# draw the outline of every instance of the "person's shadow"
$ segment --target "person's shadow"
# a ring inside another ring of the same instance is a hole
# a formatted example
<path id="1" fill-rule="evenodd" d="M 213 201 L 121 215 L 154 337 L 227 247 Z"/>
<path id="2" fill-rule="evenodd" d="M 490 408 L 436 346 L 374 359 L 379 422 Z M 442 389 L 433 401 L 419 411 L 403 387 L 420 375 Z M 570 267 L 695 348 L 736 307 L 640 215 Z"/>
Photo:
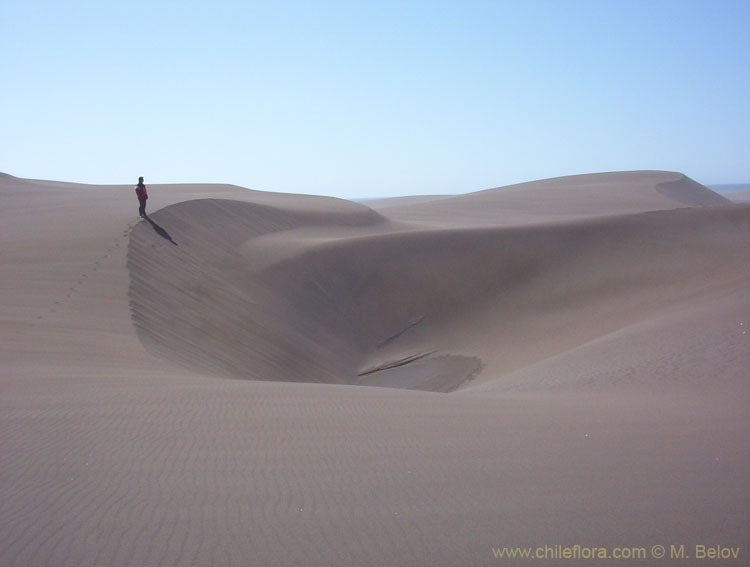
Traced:
<path id="1" fill-rule="evenodd" d="M 165 239 L 172 243 L 173 245 L 178 246 L 178 245 L 172 238 L 166 230 L 155 222 L 148 216 L 142 217 L 151 225 L 155 232 Z"/>

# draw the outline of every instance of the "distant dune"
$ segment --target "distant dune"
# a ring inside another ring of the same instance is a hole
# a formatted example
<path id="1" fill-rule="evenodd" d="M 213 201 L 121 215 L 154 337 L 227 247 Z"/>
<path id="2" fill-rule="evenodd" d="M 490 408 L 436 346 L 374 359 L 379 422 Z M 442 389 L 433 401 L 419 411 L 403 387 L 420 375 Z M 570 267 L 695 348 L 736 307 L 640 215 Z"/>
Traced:
<path id="1" fill-rule="evenodd" d="M 746 193 L 750 192 L 750 183 L 739 183 L 735 184 L 722 184 L 707 186 L 712 190 L 726 197 L 731 199 L 732 195 L 735 195 L 741 193 Z"/>
<path id="2" fill-rule="evenodd" d="M 726 198 L 733 202 L 743 203 L 746 202 L 750 202 L 750 191 L 741 191 L 739 192 L 733 192 L 725 194 Z"/>
<path id="3" fill-rule="evenodd" d="M 655 171 L 639 171 L 580 175 L 537 181 L 471 193 L 437 201 L 384 208 L 383 212 L 390 218 L 397 220 L 461 224 L 523 224 L 541 222 L 566 221 L 581 218 L 677 208 L 678 207 L 729 204 L 727 199 L 679 173 Z"/>
<path id="4" fill-rule="evenodd" d="M 0 173 L 1 378 L 0 383 L 0 565 L 497 565 L 491 548 L 589 545 L 593 547 L 727 545 L 741 548 L 740 556 L 721 565 L 745 565 L 748 529 L 748 370 L 750 366 L 750 206 L 718 194 L 677 172 L 641 171 L 584 175 L 544 180 L 455 196 L 436 196 L 357 203 L 332 198 L 268 193 L 227 185 L 149 185 L 149 220 L 139 220 L 133 185 L 101 186 L 21 179 Z M 661 565 L 650 554 L 638 564 Z"/>

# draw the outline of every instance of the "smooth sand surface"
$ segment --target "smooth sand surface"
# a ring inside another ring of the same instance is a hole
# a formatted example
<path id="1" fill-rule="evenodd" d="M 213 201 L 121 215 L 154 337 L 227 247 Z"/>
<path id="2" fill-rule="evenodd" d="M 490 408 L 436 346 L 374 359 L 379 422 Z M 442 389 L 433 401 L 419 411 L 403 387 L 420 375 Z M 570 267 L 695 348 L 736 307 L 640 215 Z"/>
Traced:
<path id="1" fill-rule="evenodd" d="M 372 209 L 377 210 L 388 207 L 410 205 L 454 197 L 454 195 L 418 195 L 414 196 L 408 196 L 384 198 L 367 199 L 357 200 Z"/>
<path id="2" fill-rule="evenodd" d="M 676 208 L 727 204 L 731 201 L 679 173 L 656 171 L 625 172 L 579 175 L 536 181 L 471 193 L 450 198 L 412 205 L 408 204 L 383 208 L 382 212 L 392 219 L 433 223 L 440 225 L 519 225 L 568 221 L 585 218 Z"/>
<path id="3" fill-rule="evenodd" d="M 492 547 L 643 547 L 647 556 L 638 565 L 707 564 L 706 560 L 664 561 L 651 556 L 653 545 L 683 546 L 691 557 L 697 545 L 740 548 L 739 557 L 714 563 L 745 566 L 750 548 L 748 377 L 750 373 L 750 205 L 735 204 L 679 173 L 646 171 L 574 176 L 425 201 L 404 199 L 375 207 L 331 198 L 273 194 L 220 185 L 150 185 L 149 220 L 139 220 L 133 188 L 25 180 L 0 174 L 0 277 L 3 285 L 0 355 L 0 565 L 365 565 L 630 564 L 613 560 L 496 560 Z"/>

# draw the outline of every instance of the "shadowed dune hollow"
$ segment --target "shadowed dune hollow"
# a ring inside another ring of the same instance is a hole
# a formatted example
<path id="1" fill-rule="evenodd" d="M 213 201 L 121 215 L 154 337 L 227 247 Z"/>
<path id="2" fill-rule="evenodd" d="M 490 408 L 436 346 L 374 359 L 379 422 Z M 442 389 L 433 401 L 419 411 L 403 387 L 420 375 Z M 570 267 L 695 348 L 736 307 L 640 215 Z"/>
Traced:
<path id="1" fill-rule="evenodd" d="M 337 199 L 259 193 L 248 202 L 213 199 L 186 201 L 161 209 L 132 229 L 128 252 L 131 314 L 141 341 L 152 353 L 208 374 L 246 379 L 388 386 L 447 392 L 474 381 L 501 380 L 503 374 L 572 348 L 641 319 L 666 306 L 678 304 L 745 278 L 750 209 L 734 204 L 680 174 L 637 172 L 561 178 L 375 211 L 363 205 Z M 558 194 L 567 206 L 551 205 Z"/>

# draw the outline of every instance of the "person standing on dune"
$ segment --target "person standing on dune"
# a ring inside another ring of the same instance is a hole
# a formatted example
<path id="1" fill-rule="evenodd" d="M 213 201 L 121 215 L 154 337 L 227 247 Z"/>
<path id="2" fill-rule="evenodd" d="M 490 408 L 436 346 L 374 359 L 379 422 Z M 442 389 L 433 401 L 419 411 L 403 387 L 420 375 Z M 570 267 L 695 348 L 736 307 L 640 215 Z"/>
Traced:
<path id="1" fill-rule="evenodd" d="M 144 218 L 147 216 L 145 211 L 148 195 L 146 187 L 144 183 L 144 178 L 139 176 L 139 181 L 135 188 L 135 191 L 140 204 L 139 209 L 139 213 L 140 217 Z"/>

